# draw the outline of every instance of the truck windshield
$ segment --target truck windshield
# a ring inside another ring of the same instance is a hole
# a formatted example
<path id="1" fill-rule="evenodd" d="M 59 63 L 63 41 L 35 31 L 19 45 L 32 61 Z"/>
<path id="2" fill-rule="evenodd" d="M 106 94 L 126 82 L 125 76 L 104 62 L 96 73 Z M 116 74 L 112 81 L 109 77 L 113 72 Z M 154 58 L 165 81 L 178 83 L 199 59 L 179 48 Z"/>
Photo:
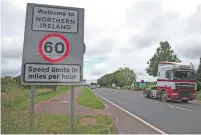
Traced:
<path id="1" fill-rule="evenodd" d="M 191 71 L 175 71 L 177 70 L 173 71 L 174 80 L 175 79 L 188 80 L 196 80 L 195 72 Z"/>

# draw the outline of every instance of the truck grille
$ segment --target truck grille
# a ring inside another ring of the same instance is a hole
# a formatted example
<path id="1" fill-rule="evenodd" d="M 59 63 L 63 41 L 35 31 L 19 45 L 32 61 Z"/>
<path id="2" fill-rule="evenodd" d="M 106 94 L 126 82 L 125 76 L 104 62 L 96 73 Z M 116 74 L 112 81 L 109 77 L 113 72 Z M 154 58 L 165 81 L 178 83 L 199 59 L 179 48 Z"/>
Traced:
<path id="1" fill-rule="evenodd" d="M 195 84 L 181 83 L 176 83 L 176 89 L 179 90 L 194 90 L 195 88 Z"/>
<path id="2" fill-rule="evenodd" d="M 180 98 L 181 97 L 191 97 L 191 91 L 179 91 Z"/>
<path id="3" fill-rule="evenodd" d="M 176 86 L 176 89 L 179 90 L 194 90 L 194 87 L 190 87 L 180 86 Z"/>

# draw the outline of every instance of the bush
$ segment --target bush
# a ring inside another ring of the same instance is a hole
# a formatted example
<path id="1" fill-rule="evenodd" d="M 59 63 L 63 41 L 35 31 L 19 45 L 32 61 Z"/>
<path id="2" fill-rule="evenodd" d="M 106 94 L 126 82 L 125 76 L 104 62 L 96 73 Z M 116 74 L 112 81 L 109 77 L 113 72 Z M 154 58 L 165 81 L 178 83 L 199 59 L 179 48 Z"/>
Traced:
<path id="1" fill-rule="evenodd" d="M 201 82 L 197 82 L 197 91 L 201 91 Z"/>
<path id="2" fill-rule="evenodd" d="M 143 88 L 136 87 L 135 86 L 134 91 L 143 91 Z"/>
<path id="3" fill-rule="evenodd" d="M 124 86 L 122 87 L 120 88 L 122 89 L 131 90 L 131 86 Z"/>
<path id="4" fill-rule="evenodd" d="M 11 87 L 15 84 L 15 82 L 9 78 L 1 78 L 1 90 L 2 92 L 6 92 L 10 91 Z"/>

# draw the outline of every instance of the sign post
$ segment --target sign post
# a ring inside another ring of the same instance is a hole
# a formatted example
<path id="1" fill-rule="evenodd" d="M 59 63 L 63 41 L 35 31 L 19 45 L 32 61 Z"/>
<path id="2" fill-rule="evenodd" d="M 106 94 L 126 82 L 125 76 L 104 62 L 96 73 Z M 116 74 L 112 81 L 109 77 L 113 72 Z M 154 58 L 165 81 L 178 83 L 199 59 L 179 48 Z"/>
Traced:
<path id="1" fill-rule="evenodd" d="M 74 105 L 75 107 L 74 102 L 74 86 L 71 86 L 71 99 L 70 97 L 71 101 L 71 114 L 69 115 L 71 115 L 70 119 L 71 117 L 70 121 L 71 133 L 74 133 L 74 112 L 75 108 Z"/>
<path id="2" fill-rule="evenodd" d="M 84 85 L 86 85 L 86 79 L 83 80 Z"/>
<path id="3" fill-rule="evenodd" d="M 27 5 L 24 37 L 23 54 L 22 60 L 21 79 L 21 85 L 31 85 L 31 93 L 30 116 L 34 119 L 34 97 L 35 85 L 71 85 L 71 127 L 73 130 L 74 124 L 74 85 L 83 85 L 83 58 L 86 48 L 84 41 L 84 8 L 67 7 L 39 4 L 29 3 Z"/>
<path id="4" fill-rule="evenodd" d="M 34 128 L 32 127 L 35 127 L 35 113 L 34 104 L 35 90 L 35 85 L 31 85 L 31 89 L 30 98 L 31 99 L 30 106 L 30 128 L 29 126 L 30 130 L 30 132 L 31 134 Z"/>

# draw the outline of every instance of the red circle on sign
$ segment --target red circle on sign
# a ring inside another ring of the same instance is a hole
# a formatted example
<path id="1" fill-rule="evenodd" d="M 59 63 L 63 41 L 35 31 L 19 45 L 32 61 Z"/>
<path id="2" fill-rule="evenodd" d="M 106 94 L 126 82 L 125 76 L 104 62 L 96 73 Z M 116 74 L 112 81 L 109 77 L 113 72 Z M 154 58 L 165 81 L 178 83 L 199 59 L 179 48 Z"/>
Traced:
<path id="1" fill-rule="evenodd" d="M 50 62 L 56 62 L 54 63 L 59 62 L 62 60 L 66 57 L 67 57 L 70 51 L 70 45 L 68 41 L 63 35 L 56 33 L 50 33 L 52 34 L 48 34 L 41 39 L 39 43 L 39 52 L 43 59 Z M 54 59 L 47 57 L 44 53 L 42 47 L 43 49 L 43 43 L 44 43 L 46 39 L 50 38 L 51 37 L 58 37 L 62 39 L 65 43 L 66 49 L 65 53 L 59 58 Z"/>

